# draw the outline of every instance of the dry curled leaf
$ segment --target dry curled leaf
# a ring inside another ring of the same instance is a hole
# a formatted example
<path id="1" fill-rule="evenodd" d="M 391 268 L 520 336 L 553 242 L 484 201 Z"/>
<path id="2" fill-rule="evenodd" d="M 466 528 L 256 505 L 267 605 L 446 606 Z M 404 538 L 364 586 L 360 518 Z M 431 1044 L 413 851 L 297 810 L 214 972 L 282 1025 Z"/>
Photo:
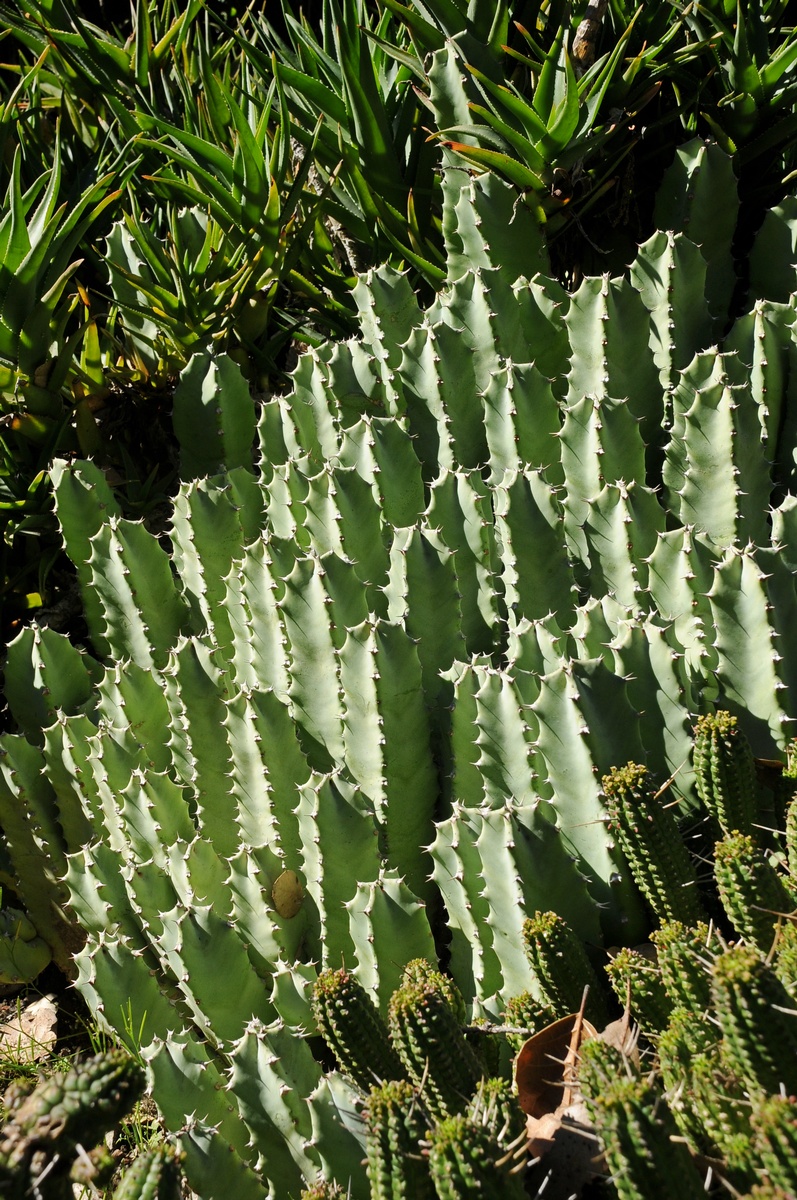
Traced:
<path id="1" fill-rule="evenodd" d="M 565 1076 L 566 1064 L 571 1063 L 581 1043 L 588 1038 L 598 1036 L 597 1030 L 579 1014 L 572 1014 L 557 1021 L 536 1033 L 522 1045 L 515 1062 L 515 1080 L 520 1106 L 527 1115 L 536 1118 L 555 1112 L 562 1105 L 566 1081 Z M 574 1031 L 578 1034 L 575 1046 L 572 1046 Z"/>

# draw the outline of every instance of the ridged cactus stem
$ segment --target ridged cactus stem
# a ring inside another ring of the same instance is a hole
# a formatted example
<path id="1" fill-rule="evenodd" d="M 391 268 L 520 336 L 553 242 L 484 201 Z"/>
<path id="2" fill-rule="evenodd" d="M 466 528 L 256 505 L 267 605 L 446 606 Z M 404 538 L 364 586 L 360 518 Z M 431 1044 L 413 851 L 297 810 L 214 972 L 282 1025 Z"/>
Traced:
<path id="1" fill-rule="evenodd" d="M 183 1193 L 181 1185 L 181 1174 L 179 1166 L 179 1156 L 174 1147 L 164 1143 L 152 1149 L 141 1152 L 125 1173 L 113 1194 L 112 1200 L 179 1200 Z"/>
<path id="2" fill-rule="evenodd" d="M 481 1063 L 467 1041 L 445 991 L 430 981 L 404 982 L 391 999 L 388 1018 L 391 1038 L 406 1071 L 419 1091 L 425 1106 L 435 1119 L 462 1111 L 474 1093 L 484 1073 Z"/>
<path id="3" fill-rule="evenodd" d="M 773 971 L 752 947 L 738 946 L 731 948 L 716 959 L 712 970 L 714 1008 L 723 1034 L 723 1052 L 730 1067 L 743 1081 L 750 1092 L 778 1093 L 783 1086 L 788 1094 L 797 1093 L 797 1020 L 792 999 Z"/>
<path id="4" fill-rule="evenodd" d="M 629 1002 L 631 1014 L 646 1034 L 657 1034 L 666 1027 L 672 1007 L 672 1003 L 665 988 L 657 963 L 644 955 L 629 948 L 624 948 L 607 964 L 606 971 L 616 995 L 623 1006 Z"/>
<path id="5" fill-rule="evenodd" d="M 730 1075 L 721 1057 L 716 1031 L 711 1023 L 696 1020 L 693 1011 L 677 1009 L 672 1013 L 668 1027 L 660 1036 L 657 1046 L 661 1071 L 669 1103 L 676 1121 L 693 1148 L 704 1153 L 724 1156 L 728 1148 L 737 1144 L 739 1137 L 749 1131 L 749 1109 L 739 1080 Z"/>
<path id="6" fill-rule="evenodd" d="M 427 1160 L 421 1156 L 419 1145 L 428 1133 L 428 1121 L 418 1094 L 408 1081 L 390 1081 L 371 1089 L 365 1107 L 367 1173 L 371 1190 L 371 1200 L 431 1200 L 434 1193 Z"/>
<path id="7" fill-rule="evenodd" d="M 599 1133 L 604 1144 L 607 1164 L 620 1200 L 705 1200 L 703 1180 L 686 1147 L 678 1137 L 678 1129 L 661 1091 L 646 1078 L 606 1078 L 599 1094 L 591 1097 L 589 1102 Z"/>
<path id="8" fill-rule="evenodd" d="M 613 769 L 602 781 L 610 823 L 609 827 L 617 836 L 636 883 L 659 918 L 680 920 L 688 924 L 695 924 L 701 919 L 702 909 L 697 893 L 694 869 L 672 813 L 654 791 L 647 769 L 641 765 L 629 763 L 625 767 Z"/>
<path id="9" fill-rule="evenodd" d="M 341 1069 L 366 1091 L 376 1082 L 403 1078 L 405 1073 L 397 1056 L 390 1043 L 387 1027 L 376 1006 L 358 980 L 344 968 L 322 971 L 313 987 L 312 1008 L 319 1030 L 337 1059 Z"/>
<path id="10" fill-rule="evenodd" d="M 526 1193 L 518 1175 L 512 1173 L 513 1161 L 511 1150 L 494 1138 L 489 1129 L 480 1122 L 467 1115 L 460 1114 L 446 1119 L 435 1127 L 430 1138 L 429 1160 L 432 1177 L 439 1200 L 480 1200 L 487 1196 L 499 1196 L 504 1200 L 522 1200 Z"/>
<path id="11" fill-rule="evenodd" d="M 749 835 L 733 831 L 715 846 L 715 875 L 722 904 L 737 932 L 765 954 L 769 953 L 774 941 L 777 926 L 781 916 L 792 911 L 794 903 L 785 885 Z"/>
<path id="12" fill-rule="evenodd" d="M 704 1017 L 711 1003 L 710 969 L 714 958 L 723 948 L 712 927 L 700 922 L 695 928 L 689 928 L 679 921 L 666 921 L 650 936 L 657 949 L 658 964 L 664 986 L 674 1006 L 688 1011 L 700 1019 Z"/>
<path id="13" fill-rule="evenodd" d="M 785 826 L 787 859 L 792 890 L 797 891 L 797 779 L 790 772 L 797 772 L 797 752 L 792 752 L 789 757 L 789 763 L 783 777 L 783 791 L 789 789 L 791 794 L 787 804 Z"/>
<path id="14" fill-rule="evenodd" d="M 41 1081 L 31 1089 L 16 1089 L 4 1098 L 9 1115 L 0 1135 L 0 1192 L 10 1200 L 22 1200 L 25 1196 L 35 1195 L 43 1200 L 58 1200 L 72 1195 L 73 1185 L 69 1174 L 82 1147 L 80 1163 L 91 1182 L 99 1184 L 106 1173 L 107 1156 L 95 1154 L 93 1148 L 123 1120 L 144 1091 L 145 1077 L 142 1067 L 124 1051 L 111 1051 L 75 1065 L 64 1075 L 56 1075 Z"/>
<path id="15" fill-rule="evenodd" d="M 793 1096 L 776 1095 L 759 1101 L 753 1108 L 751 1122 L 755 1135 L 756 1147 L 763 1167 L 771 1183 L 781 1188 L 789 1195 L 797 1195 L 797 1102 Z"/>
<path id="16" fill-rule="evenodd" d="M 602 986 L 587 956 L 582 943 L 565 920 L 553 912 L 538 912 L 523 923 L 524 946 L 532 968 L 545 1000 L 559 1018 L 580 1010 L 585 986 L 589 987 L 585 1011 L 587 1018 L 598 1027 L 602 1027 L 609 1021 Z"/>
<path id="17" fill-rule="evenodd" d="M 695 729 L 693 759 L 697 792 L 704 806 L 725 833 L 736 830 L 751 836 L 758 809 L 754 758 L 748 740 L 740 728 L 736 717 L 725 711 L 699 717 Z"/>
<path id="18" fill-rule="evenodd" d="M 461 1025 L 465 1025 L 467 1017 L 465 1002 L 460 990 L 452 979 L 445 975 L 425 959 L 418 958 L 410 961 L 405 967 L 402 974 L 402 984 L 410 983 L 429 984 L 440 989 L 446 997 L 457 1019 Z"/>
<path id="19" fill-rule="evenodd" d="M 58 1142 L 61 1151 L 78 1144 L 93 1147 L 126 1116 L 144 1090 L 145 1078 L 142 1068 L 124 1050 L 103 1053 L 76 1065 L 64 1075 L 55 1075 L 42 1082 L 19 1103 L 3 1130 L 0 1139 L 0 1162 L 12 1168 L 29 1154 L 31 1146 Z"/>
<path id="20" fill-rule="evenodd" d="M 503 1016 L 504 1024 L 514 1031 L 522 1031 L 507 1034 L 511 1046 L 517 1051 L 530 1036 L 554 1022 L 557 1018 L 551 1006 L 541 1001 L 528 991 L 511 998 L 507 1003 Z"/>

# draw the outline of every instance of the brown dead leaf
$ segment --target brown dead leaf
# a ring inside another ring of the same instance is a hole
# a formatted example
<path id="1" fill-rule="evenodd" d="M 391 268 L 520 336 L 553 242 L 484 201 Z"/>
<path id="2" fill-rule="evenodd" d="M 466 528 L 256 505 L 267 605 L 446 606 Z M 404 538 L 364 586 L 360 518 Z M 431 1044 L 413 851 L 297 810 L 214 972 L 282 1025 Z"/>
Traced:
<path id="1" fill-rule="evenodd" d="M 639 1058 L 638 1045 L 639 1029 L 631 1021 L 627 1007 L 623 1016 L 607 1025 L 600 1035 L 601 1040 L 619 1050 L 635 1067 L 639 1068 Z"/>
<path id="2" fill-rule="evenodd" d="M 582 1193 L 583 1188 L 604 1170 L 602 1147 L 584 1102 L 579 1099 L 572 1104 L 540 1118 L 527 1117 L 530 1155 L 540 1161 L 532 1163 L 529 1181 L 529 1194 L 544 1193 L 546 1200 L 567 1200 Z"/>
<path id="3" fill-rule="evenodd" d="M 515 1083 L 521 1109 L 529 1116 L 537 1118 L 554 1112 L 562 1106 L 569 1068 L 582 1042 L 588 1038 L 598 1036 L 596 1029 L 578 1013 L 567 1016 L 539 1031 L 524 1043 L 515 1060 Z"/>
<path id="4" fill-rule="evenodd" d="M 21 1062 L 32 1062 L 45 1058 L 56 1041 L 57 1014 L 53 995 L 43 997 L 19 1010 L 14 1018 L 0 1025 L 0 1055 L 10 1057 Z"/>

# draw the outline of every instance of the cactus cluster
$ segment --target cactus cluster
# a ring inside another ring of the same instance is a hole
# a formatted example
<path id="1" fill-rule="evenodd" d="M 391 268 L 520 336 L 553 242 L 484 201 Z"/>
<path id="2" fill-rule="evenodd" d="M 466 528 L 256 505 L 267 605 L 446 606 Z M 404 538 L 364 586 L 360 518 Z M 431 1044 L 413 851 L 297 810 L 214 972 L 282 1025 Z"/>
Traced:
<path id="1" fill-rule="evenodd" d="M 719 277 L 732 240 L 734 181 L 729 159 L 712 144 L 685 145 L 660 189 L 657 231 L 622 278 L 587 278 L 570 294 L 550 277 L 536 217 L 495 177 L 444 173 L 447 284 L 424 311 L 403 275 L 379 267 L 356 285 L 361 337 L 311 350 L 298 361 L 291 394 L 253 398 L 231 360 L 197 354 L 184 370 L 174 404 L 184 472 L 166 537 L 122 517 L 103 475 L 92 463 L 60 462 L 53 471 L 57 517 L 83 589 L 87 647 L 80 650 L 48 628 L 25 628 L 9 648 L 5 692 L 19 732 L 0 738 L 1 877 L 97 1014 L 147 1060 L 167 1127 L 178 1132 L 192 1186 L 203 1195 L 286 1196 L 321 1177 L 365 1196 L 364 1139 L 351 1078 L 319 1059 L 311 991 L 320 971 L 345 963 L 385 1016 L 406 962 L 444 951 L 471 1018 L 495 1019 L 530 986 L 523 925 L 539 911 L 555 911 L 588 945 L 635 944 L 648 932 L 651 910 L 691 924 L 702 917 L 679 850 L 652 807 L 637 829 L 606 810 L 600 778 L 619 762 L 643 764 L 683 813 L 700 809 L 690 751 L 694 718 L 717 705 L 733 713 L 756 752 L 770 757 L 791 738 L 797 663 L 787 637 L 797 612 L 794 479 L 794 269 L 777 303 L 760 293 L 729 329 Z M 788 207 L 769 214 L 750 266 L 756 288 L 767 283 L 766 239 L 796 223 Z M 721 777 L 734 753 L 726 730 L 694 766 Z M 715 819 L 743 820 L 745 800 L 726 789 Z M 670 840 L 672 863 L 641 839 L 643 823 Z M 708 198 L 720 189 L 730 221 L 717 226 Z M 645 783 L 637 769 L 622 787 L 641 801 Z"/>
<path id="2" fill-rule="evenodd" d="M 368 992 L 343 968 L 322 972 L 313 988 L 313 1008 L 320 1028 L 342 1071 L 360 1087 L 366 1134 L 366 1161 L 371 1200 L 464 1200 L 490 1194 L 521 1198 L 524 1193 L 516 1172 L 523 1167 L 523 1117 L 507 1078 L 488 1077 L 486 1064 L 468 1041 L 463 1026 L 464 1004 L 455 984 L 426 960 L 418 959 L 405 966 L 400 985 L 390 999 L 386 1026 Z M 370 1080 L 363 1068 L 366 1061 L 371 1063 Z M 357 1027 L 366 1031 L 357 1042 Z"/>
<path id="3" fill-rule="evenodd" d="M 74 1065 L 66 1074 L 11 1085 L 3 1097 L 6 1119 L 0 1130 L 0 1191 L 11 1200 L 20 1200 L 33 1194 L 40 1200 L 66 1200 L 73 1197 L 75 1185 L 87 1185 L 95 1189 L 108 1187 L 117 1169 L 117 1160 L 109 1153 L 103 1138 L 116 1130 L 144 1091 L 145 1071 L 124 1051 L 109 1051 Z M 181 1194 L 179 1156 L 172 1145 L 165 1143 L 140 1153 L 123 1174 L 113 1192 L 112 1200 L 178 1200 Z"/>

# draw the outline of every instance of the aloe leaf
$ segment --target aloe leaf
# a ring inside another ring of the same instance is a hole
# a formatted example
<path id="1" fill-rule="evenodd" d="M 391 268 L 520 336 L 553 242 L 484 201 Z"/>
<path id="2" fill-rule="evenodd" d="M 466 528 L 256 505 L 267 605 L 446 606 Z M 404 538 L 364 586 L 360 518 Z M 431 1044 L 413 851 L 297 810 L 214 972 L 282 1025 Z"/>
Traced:
<path id="1" fill-rule="evenodd" d="M 548 130 L 551 125 L 551 119 L 556 106 L 561 102 L 565 82 L 561 78 L 562 72 L 567 70 L 565 63 L 568 62 L 565 40 L 567 24 L 563 21 L 558 28 L 551 46 L 547 54 L 535 88 L 532 103 L 535 111 Z"/>
<path id="2" fill-rule="evenodd" d="M 375 186 L 389 198 L 397 200 L 406 193 L 383 100 L 373 66 L 367 38 L 357 30 L 357 18 L 353 0 L 343 0 L 343 13 L 338 13 L 335 7 L 338 22 L 335 32 L 336 42 L 347 101 L 348 117 L 357 144 L 368 163 L 369 175 L 373 178 Z"/>
<path id="3" fill-rule="evenodd" d="M 442 140 L 441 145 L 455 152 L 469 163 L 483 170 L 494 170 L 519 187 L 541 191 L 545 189 L 545 183 L 540 176 L 507 154 L 451 140 Z M 440 134 L 441 139 L 445 139 L 445 134 Z"/>

